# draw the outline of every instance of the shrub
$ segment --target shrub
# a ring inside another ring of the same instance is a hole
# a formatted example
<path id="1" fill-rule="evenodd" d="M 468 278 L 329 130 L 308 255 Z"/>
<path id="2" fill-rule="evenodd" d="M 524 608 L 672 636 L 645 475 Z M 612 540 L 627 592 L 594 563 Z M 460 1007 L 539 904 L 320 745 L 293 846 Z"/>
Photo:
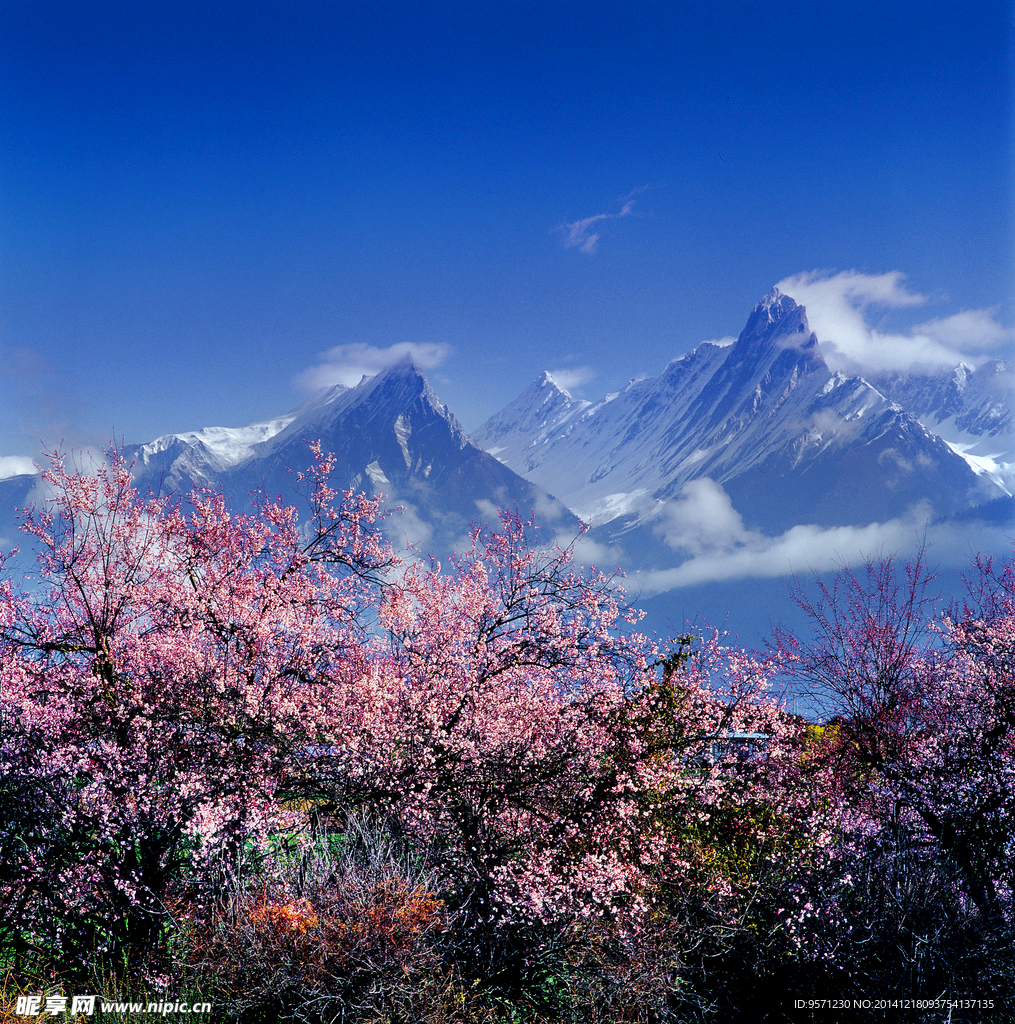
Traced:
<path id="1" fill-rule="evenodd" d="M 288 836 L 259 857 L 250 853 L 242 869 L 231 873 L 210 913 L 195 913 L 194 892 L 190 894 L 187 923 L 190 969 L 215 987 L 217 1006 L 246 1019 L 280 1012 L 308 1019 L 327 1019 L 336 1014 L 378 1013 L 407 1002 L 428 977 L 440 973 L 439 943 L 452 922 L 434 888 L 434 872 L 423 859 L 392 839 L 386 829 L 362 816 L 350 816 L 341 832 L 320 834 L 315 838 Z"/>

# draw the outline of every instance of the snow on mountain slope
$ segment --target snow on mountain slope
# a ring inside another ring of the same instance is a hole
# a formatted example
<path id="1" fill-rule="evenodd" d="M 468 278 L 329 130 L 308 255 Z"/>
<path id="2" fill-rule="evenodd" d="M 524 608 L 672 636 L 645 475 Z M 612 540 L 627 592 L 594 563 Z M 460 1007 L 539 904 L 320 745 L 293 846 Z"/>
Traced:
<path id="1" fill-rule="evenodd" d="M 242 427 L 210 427 L 195 431 L 164 435 L 146 444 L 134 447 L 131 453 L 140 473 L 147 477 L 154 477 L 157 473 L 163 487 L 173 490 L 214 482 L 221 473 L 241 463 L 250 457 L 257 446 L 279 433 L 295 418 L 295 413 Z"/>
<path id="2" fill-rule="evenodd" d="M 284 416 L 242 428 L 214 428 L 165 436 L 146 445 L 127 447 L 124 455 L 135 462 L 134 477 L 142 488 L 184 491 L 209 483 L 222 488 L 235 505 L 242 507 L 254 491 L 293 496 L 294 471 L 305 469 L 313 461 L 307 442 L 320 441 L 324 451 L 335 456 L 332 487 L 384 493 L 388 507 L 401 506 L 406 511 L 387 520 L 388 533 L 398 543 L 408 540 L 442 556 L 464 537 L 472 521 L 495 519 L 495 506 L 519 509 L 524 516 L 537 509 L 543 522 L 572 532 L 578 529 L 573 515 L 534 484 L 522 478 L 474 444 L 408 356 L 351 389 L 340 385 L 321 391 Z"/>
<path id="3" fill-rule="evenodd" d="M 885 374 L 870 378 L 871 382 L 885 394 L 904 407 L 966 459 L 975 472 L 985 475 L 1003 487 L 1008 494 L 1015 493 L 1015 415 L 1012 408 L 1015 395 L 1015 365 L 994 359 L 975 369 L 962 363 L 949 372 L 938 374 Z"/>
<path id="4" fill-rule="evenodd" d="M 164 435 L 146 444 L 129 446 L 129 453 L 137 464 L 134 476 L 150 484 L 155 481 L 168 490 L 181 490 L 216 482 L 222 474 L 254 458 L 262 457 L 272 447 L 267 444 L 277 438 L 282 442 L 295 430 L 328 415 L 328 411 L 347 391 L 358 391 L 339 384 L 315 393 L 295 409 L 279 417 L 241 427 L 208 427 L 200 430 Z"/>
<path id="5" fill-rule="evenodd" d="M 566 424 L 589 408 L 591 403 L 584 400 L 575 400 L 568 391 L 557 383 L 549 372 L 545 372 L 514 401 L 473 434 L 473 440 L 482 447 L 486 447 L 486 441 L 495 437 L 496 444 L 487 450 L 507 465 L 524 464 L 534 456 L 522 450 L 530 448 L 536 451 L 564 429 Z"/>
<path id="6" fill-rule="evenodd" d="M 673 424 L 696 385 L 708 377 L 722 359 L 726 350 L 706 343 L 681 360 L 670 363 L 662 377 L 632 381 L 623 391 L 607 395 L 597 403 L 577 402 L 545 373 L 518 398 L 473 433 L 474 440 L 524 476 L 553 485 L 554 493 L 588 522 L 603 522 L 632 509 L 640 497 L 660 484 L 659 467 L 650 453 L 664 446 Z"/>
<path id="7" fill-rule="evenodd" d="M 848 378 L 827 368 L 803 308 L 775 288 L 755 307 L 736 344 L 725 348 L 706 343 L 669 365 L 660 376 L 631 382 L 623 391 L 581 408 L 546 375 L 475 433 L 476 441 L 528 478 L 551 490 L 581 517 L 599 526 L 621 518 L 628 524 L 650 521 L 693 480 L 708 478 L 724 488 L 748 524 L 778 531 L 804 521 L 828 525 L 888 518 L 923 500 L 946 513 L 1001 492 L 990 484 L 980 484 L 969 467 L 948 446 L 862 378 Z"/>

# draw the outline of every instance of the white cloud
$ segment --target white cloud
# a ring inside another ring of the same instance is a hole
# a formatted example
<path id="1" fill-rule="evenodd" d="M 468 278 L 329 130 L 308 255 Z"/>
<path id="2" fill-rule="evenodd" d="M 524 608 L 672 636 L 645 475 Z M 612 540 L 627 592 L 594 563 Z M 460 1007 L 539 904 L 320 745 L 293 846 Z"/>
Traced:
<path id="1" fill-rule="evenodd" d="M 548 494 L 537 493 L 534 499 L 534 506 L 532 510 L 538 524 L 551 527 L 566 518 L 570 518 L 570 512 L 564 504 Z"/>
<path id="2" fill-rule="evenodd" d="M 582 253 L 591 254 L 597 251 L 600 235 L 596 233 L 589 234 L 588 229 L 594 224 L 603 220 L 612 219 L 617 215 L 601 214 L 564 225 L 564 229 L 567 233 L 564 243 L 565 248 L 577 247 Z"/>
<path id="3" fill-rule="evenodd" d="M 539 528 L 552 528 L 564 521 L 569 527 L 573 520 L 569 511 L 563 503 L 549 495 L 536 493 L 534 497 L 532 510 L 515 509 L 525 520 L 530 512 Z M 505 501 L 499 505 L 488 499 L 482 498 L 475 501 L 479 521 L 485 524 L 499 529 L 501 518 L 501 512 L 509 507 Z M 509 501 L 509 496 L 502 494 L 503 498 Z"/>
<path id="4" fill-rule="evenodd" d="M 747 529 L 722 486 L 706 477 L 686 483 L 677 499 L 666 503 L 656 515 L 654 529 L 670 547 L 691 556 L 674 568 L 641 571 L 632 575 L 632 589 L 646 596 L 703 583 L 751 578 L 778 577 L 801 571 L 823 571 L 883 550 L 903 553 L 912 550 L 929 526 L 930 508 L 916 505 L 906 517 L 868 525 L 824 528 L 812 524 L 795 526 L 775 538 Z M 953 548 L 959 537 L 948 537 L 939 529 L 938 537 Z"/>
<path id="5" fill-rule="evenodd" d="M 995 348 L 1012 339 L 1015 331 L 1005 329 L 996 319 L 996 309 L 964 310 L 946 318 L 934 319 L 918 325 L 913 328 L 914 333 L 922 334 L 962 351 L 972 351 Z"/>
<path id="6" fill-rule="evenodd" d="M 400 557 L 407 558 L 414 557 L 415 553 L 426 552 L 433 533 L 432 526 L 419 517 L 416 507 L 404 501 L 398 501 L 395 512 L 383 522 L 383 531 Z"/>
<path id="7" fill-rule="evenodd" d="M 885 552 L 910 557 L 924 540 L 939 566 L 965 567 L 973 551 L 994 552 L 1012 550 L 1012 530 L 974 521 L 932 523 L 930 506 L 916 504 L 905 517 L 865 525 L 823 528 L 813 524 L 798 525 L 773 538 L 746 528 L 721 486 L 706 478 L 686 484 L 677 500 L 666 504 L 657 521 L 656 531 L 662 534 L 668 545 L 691 555 L 686 561 L 672 568 L 640 571 L 631 576 L 631 589 L 645 597 L 698 584 L 752 578 L 774 578 L 802 572 L 823 572 Z"/>
<path id="8" fill-rule="evenodd" d="M 548 371 L 553 380 L 561 387 L 568 390 L 580 387 L 597 376 L 597 372 L 589 365 L 575 367 L 555 369 Z"/>
<path id="9" fill-rule="evenodd" d="M 843 562 L 854 562 L 871 552 L 909 550 L 920 533 L 923 524 L 915 517 L 858 527 L 850 526 L 823 528 L 813 525 L 799 525 L 774 538 L 750 533 L 747 543 L 732 548 L 705 550 L 675 568 L 636 574 L 634 582 L 647 596 L 700 583 L 757 577 L 778 577 L 805 570 L 819 572 L 834 568 Z"/>
<path id="10" fill-rule="evenodd" d="M 432 369 L 444 362 L 451 350 L 449 346 L 441 343 L 423 343 L 404 342 L 393 344 L 385 349 L 362 343 L 355 343 L 333 347 L 322 354 L 322 363 L 302 371 L 295 379 L 297 386 L 308 393 L 339 384 L 349 387 L 357 385 L 364 376 L 372 376 L 409 355 L 420 369 Z"/>
<path id="11" fill-rule="evenodd" d="M 586 567 L 593 565 L 600 569 L 610 571 L 623 560 L 623 553 L 617 546 L 603 544 L 594 540 L 586 533 L 577 537 L 574 541 L 574 559 L 577 564 Z M 567 540 L 561 537 L 560 542 L 562 546 L 566 546 Z"/>
<path id="12" fill-rule="evenodd" d="M 721 348 L 725 348 L 734 344 L 737 339 L 735 336 L 724 336 L 724 337 L 708 340 L 702 343 L 714 345 Z"/>
<path id="13" fill-rule="evenodd" d="M 807 425 L 808 430 L 823 437 L 834 435 L 838 444 L 847 444 L 857 439 L 865 429 L 863 417 L 857 416 L 848 419 L 839 412 L 831 408 L 824 408 L 816 411 Z"/>
<path id="14" fill-rule="evenodd" d="M 695 556 L 714 551 L 729 551 L 759 536 L 746 530 L 740 515 L 733 507 L 731 501 L 722 486 L 708 478 L 700 478 L 686 483 L 677 499 L 664 505 L 654 528 L 671 548 L 684 550 Z"/>
<path id="15" fill-rule="evenodd" d="M 894 309 L 923 305 L 927 297 L 907 289 L 904 275 L 898 271 L 874 275 L 851 270 L 837 273 L 814 271 L 789 277 L 778 283 L 778 288 L 806 307 L 808 320 L 818 338 L 824 355 L 830 366 L 850 373 L 893 370 L 938 369 L 985 356 L 984 349 L 992 349 L 1015 337 L 1015 333 L 998 324 L 994 310 L 966 310 L 948 317 L 930 320 L 905 332 L 884 332 L 868 324 L 867 317 L 871 308 Z"/>
<path id="16" fill-rule="evenodd" d="M 692 557 L 675 568 L 637 573 L 637 584 L 648 595 L 701 583 L 753 577 L 779 577 L 806 567 L 820 571 L 879 548 L 900 549 L 917 536 L 930 511 L 917 507 L 909 518 L 864 526 L 822 528 L 815 525 L 799 525 L 774 538 L 747 529 L 721 485 L 705 477 L 686 483 L 675 501 L 667 502 L 660 512 L 655 529 L 671 548 L 686 552 Z"/>
<path id="17" fill-rule="evenodd" d="M 496 527 L 500 522 L 500 511 L 495 503 L 487 499 L 476 499 L 475 504 L 479 515 L 480 521 L 487 525 Z"/>
<path id="18" fill-rule="evenodd" d="M 21 456 L 0 456 L 0 480 L 22 475 L 36 475 L 39 471 L 32 458 Z"/>
<path id="19" fill-rule="evenodd" d="M 601 234 L 589 230 L 597 223 L 618 219 L 633 215 L 635 202 L 634 196 L 649 187 L 644 186 L 635 189 L 620 201 L 622 205 L 618 213 L 602 213 L 561 225 L 557 230 L 564 233 L 564 248 L 575 248 L 589 256 L 597 251 Z"/>

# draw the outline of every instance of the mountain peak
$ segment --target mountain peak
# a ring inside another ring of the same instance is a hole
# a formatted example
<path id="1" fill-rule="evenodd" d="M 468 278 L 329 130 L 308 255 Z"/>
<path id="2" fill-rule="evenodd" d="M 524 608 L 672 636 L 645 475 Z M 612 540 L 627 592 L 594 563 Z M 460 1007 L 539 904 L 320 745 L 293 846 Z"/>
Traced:
<path id="1" fill-rule="evenodd" d="M 551 373 L 544 371 L 515 400 L 473 432 L 473 440 L 481 447 L 496 455 L 504 463 L 510 465 L 510 459 L 515 458 L 520 465 L 533 456 L 533 439 L 536 447 L 549 437 L 565 429 L 567 424 L 590 407 L 591 403 L 585 400 L 577 400 L 555 380 Z"/>
<path id="2" fill-rule="evenodd" d="M 370 380 L 379 381 L 387 379 L 419 379 L 425 381 L 425 377 L 417 366 L 411 354 L 407 353 L 395 361 L 382 368 L 370 377 L 365 377 L 361 384 Z"/>
<path id="3" fill-rule="evenodd" d="M 773 287 L 754 307 L 749 322 L 763 317 L 768 323 L 776 323 L 790 317 L 798 310 L 806 323 L 806 312 L 804 307 L 798 305 L 792 297 L 781 292 L 777 287 Z"/>
<path id="4" fill-rule="evenodd" d="M 747 342 L 754 346 L 762 339 L 790 339 L 791 344 L 787 345 L 785 340 L 779 342 L 779 348 L 791 347 L 803 349 L 816 348 L 816 338 L 810 331 L 805 307 L 799 304 L 791 297 L 781 292 L 777 287 L 773 287 L 754 307 L 738 340 L 740 348 Z"/>
<path id="5" fill-rule="evenodd" d="M 791 297 L 774 288 L 754 306 L 743 330 L 730 351 L 729 368 L 750 364 L 758 367 L 771 360 L 788 351 L 799 353 L 791 361 L 804 357 L 808 366 L 824 369 L 824 361 L 819 351 L 816 337 L 810 330 L 805 307 L 799 304 Z M 785 354 L 780 361 L 791 369 Z"/>
<path id="6" fill-rule="evenodd" d="M 365 379 L 354 391 L 361 392 L 363 396 L 381 394 L 397 394 L 402 397 L 412 394 L 428 397 L 435 407 L 443 407 L 423 373 L 416 365 L 411 355 L 407 353 L 397 361 L 383 368 L 371 377 Z"/>
<path id="7" fill-rule="evenodd" d="M 551 388 L 570 399 L 573 397 L 568 390 L 564 387 L 554 378 L 550 372 L 544 370 L 540 377 L 536 380 L 536 386 L 541 389 Z"/>
<path id="8" fill-rule="evenodd" d="M 689 499 L 683 488 L 700 479 L 722 488 L 748 529 L 778 533 L 805 522 L 821 526 L 862 525 L 901 516 L 915 503 L 926 501 L 941 516 L 999 492 L 977 478 L 958 454 L 863 379 L 833 373 L 824 362 L 803 305 L 774 288 L 756 304 L 735 344 L 724 347 L 706 343 L 669 364 L 660 376 L 639 381 L 585 409 L 563 407 L 566 401 L 552 386 L 552 375 L 543 375 L 520 398 L 487 421 L 476 437 L 487 451 L 552 492 L 586 521 L 617 524 L 599 536 L 616 538 L 642 527 L 646 553 L 658 550 L 660 523 L 675 523 Z M 1000 414 L 983 423 L 984 442 L 993 445 L 981 462 L 995 450 Z"/>

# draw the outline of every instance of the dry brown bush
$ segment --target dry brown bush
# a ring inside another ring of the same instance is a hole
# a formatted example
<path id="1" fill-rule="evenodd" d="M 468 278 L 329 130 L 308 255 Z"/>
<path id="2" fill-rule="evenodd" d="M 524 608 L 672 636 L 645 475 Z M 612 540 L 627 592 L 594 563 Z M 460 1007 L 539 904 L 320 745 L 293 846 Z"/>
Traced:
<path id="1" fill-rule="evenodd" d="M 276 856 L 258 872 L 233 873 L 208 913 L 194 913 L 193 893 L 180 917 L 187 934 L 189 968 L 215 988 L 217 1009 L 245 1018 L 288 1016 L 308 1020 L 383 1020 L 388 1012 L 413 1003 L 444 974 L 436 945 L 452 922 L 434 888 L 433 876 L 418 859 L 410 857 L 375 824 L 351 818 L 343 835 L 326 837 L 298 855 Z"/>

